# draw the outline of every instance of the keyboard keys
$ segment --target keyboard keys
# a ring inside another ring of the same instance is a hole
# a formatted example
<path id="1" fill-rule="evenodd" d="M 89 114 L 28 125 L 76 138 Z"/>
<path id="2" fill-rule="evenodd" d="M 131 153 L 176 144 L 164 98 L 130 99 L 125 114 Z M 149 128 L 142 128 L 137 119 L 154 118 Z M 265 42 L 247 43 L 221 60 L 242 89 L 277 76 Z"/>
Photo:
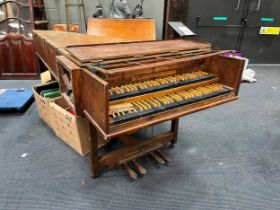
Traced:
<path id="1" fill-rule="evenodd" d="M 112 87 L 109 91 L 109 97 L 110 101 L 117 100 L 125 98 L 132 97 L 143 94 L 159 91 L 166 89 L 176 88 L 177 87 L 186 85 L 201 81 L 208 80 L 214 78 L 214 76 L 213 75 L 206 72 L 200 71 L 197 72 L 189 73 L 161 78 L 156 79 L 137 83 L 124 85 L 120 87 Z"/>
<path id="2" fill-rule="evenodd" d="M 111 110 L 114 124 L 118 124 L 128 122 L 134 120 L 138 118 L 147 116 L 182 106 L 187 105 L 221 95 L 229 93 L 231 91 L 220 84 L 212 84 L 193 89 L 180 91 L 164 95 L 146 99 L 118 105 L 114 105 L 113 108 L 118 111 Z"/>

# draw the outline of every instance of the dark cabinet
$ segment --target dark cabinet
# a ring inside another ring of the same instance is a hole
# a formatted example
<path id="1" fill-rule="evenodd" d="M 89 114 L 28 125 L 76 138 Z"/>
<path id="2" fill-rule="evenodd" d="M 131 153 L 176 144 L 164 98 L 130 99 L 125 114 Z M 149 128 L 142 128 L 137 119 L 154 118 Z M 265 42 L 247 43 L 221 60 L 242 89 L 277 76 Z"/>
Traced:
<path id="1" fill-rule="evenodd" d="M 34 22 L 34 28 L 37 30 L 48 30 L 48 22 L 46 17 L 45 6 L 44 0 L 33 0 L 33 4 Z"/>
<path id="2" fill-rule="evenodd" d="M 244 30 L 244 34 L 240 50 L 244 53 L 245 56 L 249 57 L 252 63 L 280 63 L 280 37 L 273 35 L 259 35 L 260 26 L 275 27 L 280 27 L 280 7 L 279 0 L 248 0 L 248 9 L 247 16 L 248 18 L 247 25 Z"/>
<path id="3" fill-rule="evenodd" d="M 242 14 L 242 8 L 244 8 L 244 2 L 240 0 L 212 0 L 208 1 L 194 0 L 189 0 L 189 8 L 188 15 L 186 21 L 186 25 L 192 29 L 198 35 L 196 39 L 207 41 L 212 43 L 215 49 L 235 49 L 239 34 L 239 30 L 241 26 L 240 17 Z M 235 41 L 228 41 L 233 40 Z"/>
<path id="4" fill-rule="evenodd" d="M 261 26 L 274 27 L 280 27 L 280 7 L 279 0 L 187 0 L 185 7 L 189 10 L 185 13 L 188 15 L 182 15 L 173 21 L 182 21 L 198 35 L 193 39 L 210 42 L 213 44 L 214 49 L 233 49 L 242 51 L 243 54 L 250 59 L 251 63 L 280 63 L 280 37 L 275 35 L 260 35 L 259 32 Z M 178 12 L 170 7 L 167 11 L 167 17 L 173 17 L 169 14 L 175 13 L 178 14 Z M 174 19 L 166 18 L 168 22 Z"/>
<path id="5" fill-rule="evenodd" d="M 0 39 L 0 79 L 31 79 L 38 78 L 38 71 L 36 58 L 35 53 L 33 46 L 33 40 L 24 36 L 21 34 L 7 34 L 4 38 Z"/>

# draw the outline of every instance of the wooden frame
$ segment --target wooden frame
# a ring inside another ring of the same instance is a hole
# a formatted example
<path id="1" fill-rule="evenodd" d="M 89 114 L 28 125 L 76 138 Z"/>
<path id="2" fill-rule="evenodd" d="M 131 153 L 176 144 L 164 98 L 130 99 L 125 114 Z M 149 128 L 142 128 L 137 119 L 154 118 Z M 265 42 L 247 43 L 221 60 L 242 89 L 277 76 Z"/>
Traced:
<path id="1" fill-rule="evenodd" d="M 4 38 L 0 39 L 0 52 L 1 56 L 0 57 L 0 79 L 38 79 L 38 65 L 33 46 L 33 40 L 26 37 L 20 34 L 7 34 Z"/>
<path id="2" fill-rule="evenodd" d="M 23 35 L 23 31 L 21 25 L 22 23 L 26 23 L 30 24 L 30 29 L 29 33 L 31 33 L 33 28 L 34 28 L 33 11 L 32 4 L 32 0 L 28 0 L 28 3 L 26 4 L 20 2 L 16 0 L 4 0 L 1 4 L 0 2 L 0 7 L 4 7 L 5 9 L 5 18 L 2 20 L 0 20 L 0 24 L 2 24 L 11 20 L 15 20 L 18 21 L 19 29 L 19 33 Z M 8 16 L 10 15 L 8 11 L 9 11 L 7 6 L 11 4 L 15 4 L 17 7 L 17 16 Z M 29 20 L 24 20 L 26 19 L 21 18 L 21 12 L 20 8 L 24 7 L 22 8 L 28 8 L 29 10 Z M 6 33 L 9 34 L 10 32 L 10 27 L 8 27 Z M 26 37 L 26 34 L 25 35 Z"/>
<path id="3" fill-rule="evenodd" d="M 127 55 L 118 57 L 103 58 L 99 62 L 80 59 L 81 57 L 69 46 L 67 56 L 58 56 L 57 61 L 62 94 L 73 107 L 78 115 L 84 115 L 89 120 L 91 135 L 91 151 L 92 171 L 93 177 L 98 177 L 102 168 L 113 168 L 122 165 L 126 167 L 128 163 L 153 152 L 162 147 L 168 143 L 172 145 L 176 144 L 178 134 L 179 118 L 193 113 L 229 102 L 233 101 L 238 99 L 238 91 L 244 64 L 244 60 L 225 57 L 222 55 L 227 51 L 212 51 L 207 48 L 197 49 L 197 53 L 193 53 L 194 48 L 189 48 L 189 51 L 183 49 L 169 53 L 166 50 L 133 57 Z M 108 114 L 111 106 L 117 104 L 130 103 L 136 100 L 148 99 L 150 97 L 157 97 L 180 90 L 186 90 L 215 83 L 220 83 L 230 91 L 226 94 L 184 106 L 162 112 L 117 125 L 113 124 Z M 216 76 L 211 79 L 184 86 L 132 97 L 115 101 L 109 101 L 109 89 L 114 86 L 146 81 L 152 78 L 157 78 L 187 73 L 200 70 L 200 69 Z M 136 141 L 130 134 L 140 130 L 167 121 L 171 121 L 171 128 L 169 132 L 141 141 Z M 101 156 L 98 155 L 97 142 L 97 138 L 102 138 L 107 141 L 116 138 L 126 144 L 126 147 Z M 83 46 L 77 46 L 78 53 L 83 48 Z M 103 46 L 95 46 L 95 50 Z M 126 65 L 119 64 L 126 63 Z"/>
<path id="4" fill-rule="evenodd" d="M 28 0 L 26 4 L 19 1 L 13 0 L 5 0 L 0 3 L 0 7 L 4 12 L 4 18 L 0 20 L 0 26 L 6 24 L 7 26 L 5 29 L 0 31 L 0 55 L 1 53 L 0 62 L 0 79 L 38 79 L 39 74 L 38 69 L 38 65 L 33 46 L 33 42 L 31 34 L 34 26 L 33 15 L 32 0 Z M 28 14 L 28 18 L 24 18 L 23 13 L 24 8 Z M 16 6 L 13 8 L 11 7 Z M 15 9 L 16 11 L 12 10 Z"/>
<path id="5" fill-rule="evenodd" d="M 126 165 L 130 162 L 142 157 L 165 146 L 167 143 L 171 143 L 171 146 L 175 145 L 177 141 L 178 127 L 179 123 L 179 119 L 173 119 L 172 122 L 171 130 L 168 132 L 144 140 L 138 141 L 129 135 L 124 135 L 118 136 L 119 140 L 127 144 L 127 146 L 118 150 L 108 153 L 102 156 L 99 155 L 98 150 L 97 139 L 100 138 L 100 134 L 96 128 L 92 123 L 89 123 L 90 127 L 91 145 L 91 159 L 92 175 L 95 179 L 100 175 L 100 171 L 104 168 L 114 168 L 122 165 Z"/>

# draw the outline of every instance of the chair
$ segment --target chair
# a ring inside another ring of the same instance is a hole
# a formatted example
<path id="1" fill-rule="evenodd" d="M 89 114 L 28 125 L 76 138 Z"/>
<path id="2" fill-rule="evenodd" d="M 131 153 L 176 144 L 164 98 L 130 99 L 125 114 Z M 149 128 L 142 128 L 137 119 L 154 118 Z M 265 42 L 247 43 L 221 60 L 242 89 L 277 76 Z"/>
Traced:
<path id="1" fill-rule="evenodd" d="M 33 45 L 33 39 L 28 38 L 21 34 L 8 34 L 1 38 L 0 39 L 0 79 L 33 79 L 38 78 L 38 66 Z"/>
<path id="2" fill-rule="evenodd" d="M 87 34 L 92 35 L 107 37 L 113 37 L 133 42 L 134 41 L 150 41 L 156 39 L 156 34 L 155 21 L 152 19 L 120 19 L 98 18 L 89 18 L 88 23 L 88 27 Z"/>
<path id="3" fill-rule="evenodd" d="M 53 25 L 52 29 L 55 31 L 67 31 L 68 29 L 67 29 L 67 25 L 65 24 L 56 24 L 54 25 Z M 80 27 L 78 25 L 70 24 L 68 25 L 70 33 L 71 32 L 80 32 Z"/>

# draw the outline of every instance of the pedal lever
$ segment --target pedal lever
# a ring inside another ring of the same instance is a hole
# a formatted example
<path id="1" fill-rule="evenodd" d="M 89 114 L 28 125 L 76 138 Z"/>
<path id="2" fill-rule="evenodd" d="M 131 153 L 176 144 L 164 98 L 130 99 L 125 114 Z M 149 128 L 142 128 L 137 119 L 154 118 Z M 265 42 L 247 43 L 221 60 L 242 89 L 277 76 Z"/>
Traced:
<path id="1" fill-rule="evenodd" d="M 139 177 L 138 176 L 135 171 L 126 164 L 124 164 L 124 166 L 126 170 L 127 171 L 129 176 L 134 180 L 135 180 Z"/>
<path id="2" fill-rule="evenodd" d="M 171 158 L 165 155 L 161 152 L 160 151 L 156 151 L 166 162 L 170 162 L 173 160 Z"/>
<path id="3" fill-rule="evenodd" d="M 154 152 L 152 152 L 149 154 L 152 159 L 153 159 L 158 163 L 164 165 L 165 164 L 165 160 L 157 154 Z"/>
<path id="4" fill-rule="evenodd" d="M 147 171 L 144 167 L 134 160 L 132 162 L 137 169 L 141 174 L 146 175 L 147 173 Z"/>

